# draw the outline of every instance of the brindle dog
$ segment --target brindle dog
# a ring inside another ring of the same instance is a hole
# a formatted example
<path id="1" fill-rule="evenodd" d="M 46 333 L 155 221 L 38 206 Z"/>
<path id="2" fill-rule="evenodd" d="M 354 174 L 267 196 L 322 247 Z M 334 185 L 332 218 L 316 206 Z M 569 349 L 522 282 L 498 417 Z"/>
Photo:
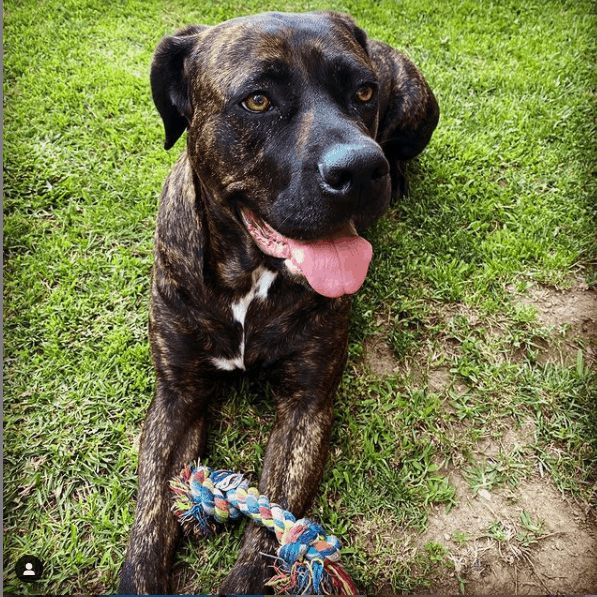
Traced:
<path id="1" fill-rule="evenodd" d="M 165 183 L 158 212 L 149 329 L 158 386 L 144 427 L 139 458 L 139 490 L 136 515 L 120 588 L 121 594 L 165 594 L 179 525 L 173 512 L 169 481 L 187 463 L 204 453 L 209 401 L 238 372 L 264 372 L 276 405 L 276 422 L 267 447 L 258 489 L 300 518 L 315 496 L 322 475 L 332 422 L 332 402 L 346 361 L 350 296 L 364 282 L 372 247 L 356 233 L 376 221 L 392 201 L 407 192 L 402 163 L 420 153 L 428 143 L 440 116 L 436 99 L 418 69 L 398 51 L 368 37 L 348 16 L 330 12 L 304 14 L 267 14 L 235 19 L 213 27 L 192 26 L 160 42 L 150 72 L 154 100 L 165 126 L 166 150 L 187 130 L 187 146 Z M 220 588 L 220 593 L 261 594 L 272 560 L 261 555 L 275 553 L 275 537 L 269 531 L 250 524 L 237 563 Z"/>

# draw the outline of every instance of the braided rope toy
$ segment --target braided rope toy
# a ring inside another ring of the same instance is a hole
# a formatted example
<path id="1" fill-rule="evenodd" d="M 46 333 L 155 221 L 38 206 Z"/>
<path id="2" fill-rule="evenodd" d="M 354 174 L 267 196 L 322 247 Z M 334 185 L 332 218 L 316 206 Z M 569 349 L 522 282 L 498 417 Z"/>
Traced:
<path id="1" fill-rule="evenodd" d="M 352 581 L 340 563 L 340 541 L 334 536 L 325 534 L 324 529 L 310 519 L 297 519 L 288 511 L 275 504 L 271 504 L 266 496 L 260 494 L 257 488 L 251 487 L 242 474 L 223 470 L 215 471 L 198 463 L 196 467 L 188 465 L 170 485 L 176 496 L 174 510 L 182 523 L 193 522 L 206 534 L 211 533 L 210 518 L 221 523 L 239 518 L 244 515 L 275 533 L 280 545 L 277 554 L 279 565 L 272 566 L 277 573 L 265 584 L 274 588 L 277 594 L 329 594 L 356 595 L 357 591 Z"/>

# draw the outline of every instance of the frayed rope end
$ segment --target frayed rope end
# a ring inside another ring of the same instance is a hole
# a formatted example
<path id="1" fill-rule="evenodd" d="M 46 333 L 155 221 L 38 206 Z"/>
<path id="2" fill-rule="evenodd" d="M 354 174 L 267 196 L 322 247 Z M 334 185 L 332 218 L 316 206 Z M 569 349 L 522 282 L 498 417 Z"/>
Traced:
<path id="1" fill-rule="evenodd" d="M 327 560 L 316 560 L 296 562 L 290 567 L 284 560 L 279 566 L 275 565 L 273 567 L 276 573 L 265 585 L 273 588 L 276 594 L 317 595 L 357 595 L 357 590 L 350 577 L 341 564 Z"/>

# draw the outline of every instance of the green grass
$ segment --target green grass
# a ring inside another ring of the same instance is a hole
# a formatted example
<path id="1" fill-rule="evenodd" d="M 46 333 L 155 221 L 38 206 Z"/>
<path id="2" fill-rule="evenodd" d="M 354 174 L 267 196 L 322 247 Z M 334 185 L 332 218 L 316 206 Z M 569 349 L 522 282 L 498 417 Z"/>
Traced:
<path id="1" fill-rule="evenodd" d="M 597 283 L 597 152 L 597 56 L 595 7 L 589 0 L 528 2 L 342 1 L 230 2 L 128 2 L 8 0 L 4 10 L 4 590 L 18 595 L 115 592 L 134 511 L 138 436 L 154 388 L 146 331 L 153 228 L 161 184 L 182 146 L 163 152 L 161 123 L 150 99 L 148 70 L 153 50 L 162 36 L 188 23 L 213 23 L 238 15 L 271 9 L 298 10 L 333 8 L 352 14 L 370 35 L 401 48 L 420 66 L 442 105 L 442 119 L 429 148 L 409 169 L 411 194 L 366 234 L 375 246 L 373 267 L 364 288 L 355 298 L 350 339 L 350 360 L 339 391 L 330 457 L 313 515 L 343 540 L 346 567 L 363 592 L 400 592 L 432 584 L 445 553 L 436 543 L 397 563 L 383 531 L 424 530 L 432 504 L 455 504 L 447 470 L 461 467 L 473 491 L 515 484 L 537 471 L 550 475 L 560 489 L 597 507 L 597 376 L 587 348 L 593 341 L 561 326 L 549 330 L 536 319 L 536 310 L 518 305 L 517 296 L 536 286 L 570 288 L 579 278 L 594 288 Z M 209 445 L 209 464 L 237 469 L 257 478 L 274 413 L 262 388 L 240 388 L 224 404 Z M 232 565 L 241 534 L 233 529 L 197 546 L 188 541 L 182 548 L 176 570 L 177 586 L 191 592 L 214 592 Z M 530 421 L 535 431 L 527 442 L 483 460 L 475 446 Z M 17 558 L 29 552 L 46 561 L 46 579 L 32 587 L 18 582 L 12 571 Z M 396 370 L 382 374 L 366 365 L 372 339 L 380 338 L 394 360 Z M 579 350 L 575 362 L 567 365 L 541 359 L 547 348 L 565 337 Z M 440 369 L 449 383 L 437 391 L 429 386 L 430 373 Z M 364 523 L 375 523 L 373 535 L 363 536 Z"/>

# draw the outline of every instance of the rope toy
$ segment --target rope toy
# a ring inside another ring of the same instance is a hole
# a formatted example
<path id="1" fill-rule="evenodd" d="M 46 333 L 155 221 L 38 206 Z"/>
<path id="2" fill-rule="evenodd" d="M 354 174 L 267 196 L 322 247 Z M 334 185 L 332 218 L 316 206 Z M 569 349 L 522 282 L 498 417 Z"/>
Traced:
<path id="1" fill-rule="evenodd" d="M 197 462 L 197 466 L 187 465 L 177 478 L 170 483 L 176 495 L 173 510 L 183 524 L 193 521 L 206 535 L 212 532 L 211 520 L 221 523 L 237 519 L 244 515 L 275 533 L 280 545 L 277 554 L 279 564 L 273 566 L 276 573 L 266 584 L 274 589 L 277 594 L 301 594 L 326 595 L 331 594 L 356 595 L 357 591 L 352 581 L 340 563 L 340 541 L 334 536 L 325 534 L 323 528 L 311 520 L 303 518 L 298 520 L 288 511 L 275 504 L 271 504 L 266 496 L 260 494 L 257 488 L 251 487 L 242 474 L 223 470 L 215 471 Z"/>

